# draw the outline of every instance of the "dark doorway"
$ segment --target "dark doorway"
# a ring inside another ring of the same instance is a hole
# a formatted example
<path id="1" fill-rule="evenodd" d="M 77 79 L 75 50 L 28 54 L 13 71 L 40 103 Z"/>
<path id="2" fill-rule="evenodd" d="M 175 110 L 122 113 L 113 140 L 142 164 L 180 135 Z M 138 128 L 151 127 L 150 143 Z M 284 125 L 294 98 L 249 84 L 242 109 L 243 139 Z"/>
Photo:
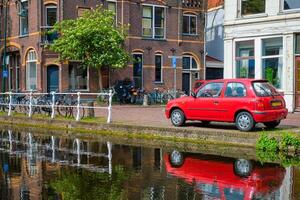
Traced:
<path id="1" fill-rule="evenodd" d="M 182 91 L 186 94 L 188 95 L 190 92 L 190 73 L 182 73 Z"/>
<path id="2" fill-rule="evenodd" d="M 48 66 L 47 71 L 47 92 L 56 91 L 58 91 L 59 87 L 59 67 L 55 65 L 50 65 L 52 66 Z"/>

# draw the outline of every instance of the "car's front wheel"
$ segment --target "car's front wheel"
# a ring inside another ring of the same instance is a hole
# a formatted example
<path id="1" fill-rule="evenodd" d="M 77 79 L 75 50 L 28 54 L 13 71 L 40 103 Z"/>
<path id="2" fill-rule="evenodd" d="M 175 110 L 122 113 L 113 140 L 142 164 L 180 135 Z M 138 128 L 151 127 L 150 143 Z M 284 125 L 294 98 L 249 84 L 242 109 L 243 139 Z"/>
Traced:
<path id="1" fill-rule="evenodd" d="M 176 109 L 172 111 L 171 114 L 171 121 L 173 125 L 179 127 L 177 126 L 181 126 L 184 125 L 185 121 L 185 117 L 183 112 L 179 109 Z"/>
<path id="2" fill-rule="evenodd" d="M 265 122 L 264 124 L 266 127 L 270 129 L 273 128 L 277 127 L 280 123 L 282 121 L 279 120 L 275 120 L 277 121 Z"/>
<path id="3" fill-rule="evenodd" d="M 237 128 L 242 131 L 250 131 L 254 128 L 255 124 L 255 122 L 252 116 L 249 112 L 247 112 L 243 111 L 245 112 L 240 112 L 236 117 L 235 123 Z"/>

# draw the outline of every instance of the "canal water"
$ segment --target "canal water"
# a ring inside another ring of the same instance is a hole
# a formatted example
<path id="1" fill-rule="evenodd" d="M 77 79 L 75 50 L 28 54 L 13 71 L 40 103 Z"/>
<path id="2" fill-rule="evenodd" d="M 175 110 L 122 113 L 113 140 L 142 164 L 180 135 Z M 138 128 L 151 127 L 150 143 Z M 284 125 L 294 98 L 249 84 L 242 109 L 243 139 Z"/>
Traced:
<path id="1" fill-rule="evenodd" d="M 194 200 L 198 199 L 213 200 L 219 199 L 234 200 L 277 200 L 300 199 L 300 168 L 293 166 L 284 167 L 275 163 L 262 163 L 252 159 L 223 157 L 196 152 L 184 152 L 179 150 L 161 147 L 152 148 L 145 145 L 134 145 L 134 142 L 116 142 L 112 140 L 79 138 L 68 136 L 61 136 L 57 134 L 42 134 L 23 131 L 1 130 L 0 135 L 0 200 L 38 200 L 42 199 L 57 200 L 61 199 L 70 200 L 127 199 L 132 200 Z"/>

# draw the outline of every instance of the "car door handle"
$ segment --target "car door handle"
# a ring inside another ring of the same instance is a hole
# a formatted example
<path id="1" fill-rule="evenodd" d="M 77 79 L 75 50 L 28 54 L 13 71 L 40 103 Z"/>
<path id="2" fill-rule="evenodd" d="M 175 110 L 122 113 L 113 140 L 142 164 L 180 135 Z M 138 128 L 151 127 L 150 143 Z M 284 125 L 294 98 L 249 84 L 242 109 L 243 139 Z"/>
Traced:
<path id="1" fill-rule="evenodd" d="M 218 105 L 220 103 L 217 101 L 212 102 L 216 105 Z"/>

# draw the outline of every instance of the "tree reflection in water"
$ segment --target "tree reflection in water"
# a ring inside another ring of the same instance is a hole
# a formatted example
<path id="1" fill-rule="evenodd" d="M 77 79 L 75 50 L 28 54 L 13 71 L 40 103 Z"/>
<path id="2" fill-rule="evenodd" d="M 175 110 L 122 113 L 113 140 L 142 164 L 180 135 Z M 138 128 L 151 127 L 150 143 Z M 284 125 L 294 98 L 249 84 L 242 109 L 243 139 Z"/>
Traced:
<path id="1" fill-rule="evenodd" d="M 123 188 L 123 184 L 129 177 L 122 166 L 116 166 L 113 170 L 112 175 L 109 175 L 109 173 L 99 173 L 91 172 L 81 169 L 75 169 L 76 174 L 73 169 L 62 168 L 59 178 L 51 182 L 50 185 L 56 192 L 62 196 L 64 200 L 75 200 L 79 199 L 84 200 L 105 200 L 126 199 L 127 194 Z"/>

